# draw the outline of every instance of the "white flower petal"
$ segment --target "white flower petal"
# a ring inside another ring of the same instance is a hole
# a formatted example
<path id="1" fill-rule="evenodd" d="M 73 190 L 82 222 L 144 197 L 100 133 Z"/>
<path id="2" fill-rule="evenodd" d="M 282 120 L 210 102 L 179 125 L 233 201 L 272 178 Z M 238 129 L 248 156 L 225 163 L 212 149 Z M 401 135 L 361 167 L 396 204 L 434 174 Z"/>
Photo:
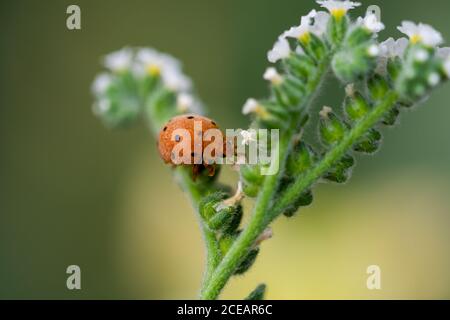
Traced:
<path id="1" fill-rule="evenodd" d="M 282 77 L 275 68 L 271 67 L 267 68 L 263 76 L 264 79 L 274 84 L 278 84 L 282 82 Z"/>
<path id="2" fill-rule="evenodd" d="M 361 3 L 349 1 L 329 0 L 325 0 L 323 1 L 317 1 L 317 3 L 322 6 L 321 7 L 325 8 L 332 14 L 343 12 L 344 14 L 348 11 L 355 8 L 360 6 L 362 4 Z"/>
<path id="3" fill-rule="evenodd" d="M 94 81 L 91 88 L 93 94 L 98 95 L 103 95 L 107 90 L 112 83 L 113 79 L 111 75 L 107 73 L 103 73 L 99 75 L 98 75 Z"/>
<path id="4" fill-rule="evenodd" d="M 120 72 L 128 70 L 131 67 L 133 59 L 133 54 L 132 50 L 128 48 L 125 48 L 118 51 L 108 54 L 104 59 L 104 66 L 114 72 Z"/>
<path id="5" fill-rule="evenodd" d="M 359 23 L 369 30 L 369 31 L 373 33 L 377 33 L 385 29 L 385 25 L 381 22 L 380 22 L 375 14 L 372 13 L 367 15 L 363 18 L 358 18 L 358 23 Z"/>
<path id="6" fill-rule="evenodd" d="M 289 43 L 285 38 L 279 38 L 275 44 L 274 45 L 273 49 L 268 52 L 268 58 L 269 62 L 274 63 L 275 63 L 279 60 L 285 59 L 285 58 L 289 57 L 291 51 Z"/>
<path id="7" fill-rule="evenodd" d="M 450 78 L 450 57 L 448 57 L 444 63 L 444 70 L 448 78 Z"/>
<path id="8" fill-rule="evenodd" d="M 450 47 L 445 47 L 443 48 L 438 48 L 437 51 L 437 56 L 443 59 L 448 59 L 446 58 L 450 57 Z"/>
<path id="9" fill-rule="evenodd" d="M 390 38 L 380 44 L 381 55 L 387 58 L 403 57 L 401 56 L 403 56 L 406 49 L 409 44 L 409 41 L 405 38 L 401 38 L 397 40 L 392 39 L 394 38 Z"/>
<path id="10" fill-rule="evenodd" d="M 300 25 L 292 27 L 281 35 L 282 38 L 289 37 L 297 39 L 303 35 L 310 32 L 315 34 L 315 35 L 320 37 L 326 30 L 329 17 L 330 17 L 328 13 L 324 12 L 317 12 L 316 10 L 312 10 L 308 15 L 302 17 Z"/>
<path id="11" fill-rule="evenodd" d="M 418 25 L 410 21 L 404 21 L 401 26 L 397 27 L 399 31 L 405 34 L 409 37 L 411 42 L 415 43 L 420 42 L 427 46 L 434 47 L 440 45 L 443 41 L 441 33 L 436 30 L 431 26 L 426 24 L 420 23 Z"/>
<path id="12" fill-rule="evenodd" d="M 249 98 L 244 105 L 242 111 L 245 116 L 254 112 L 259 108 L 259 104 L 257 100 L 252 98 Z"/>

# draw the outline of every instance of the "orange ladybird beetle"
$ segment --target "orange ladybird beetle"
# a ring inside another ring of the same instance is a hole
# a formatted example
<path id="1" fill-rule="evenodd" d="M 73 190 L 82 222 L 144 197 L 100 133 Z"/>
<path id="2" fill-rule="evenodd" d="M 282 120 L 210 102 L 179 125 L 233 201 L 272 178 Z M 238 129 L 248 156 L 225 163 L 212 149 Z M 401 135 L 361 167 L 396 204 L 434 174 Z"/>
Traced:
<path id="1" fill-rule="evenodd" d="M 206 169 L 209 176 L 214 176 L 216 167 L 216 157 L 225 157 L 226 141 L 217 124 L 212 120 L 206 117 L 192 114 L 187 114 L 173 117 L 161 130 L 159 134 L 158 147 L 160 155 L 164 162 L 175 166 L 180 165 L 187 165 L 192 166 L 193 179 L 195 180 L 202 170 Z M 185 129 L 180 131 L 190 135 L 184 142 L 190 143 L 190 147 L 185 143 L 183 147 L 192 152 L 187 157 L 189 161 L 180 163 L 179 157 L 182 156 L 184 160 L 184 155 L 180 155 L 176 145 L 183 145 L 184 135 L 177 129 Z M 209 159 L 204 150 L 211 144 L 215 145 L 220 144 L 220 154 L 215 155 L 215 151 L 210 152 L 213 159 Z M 221 141 L 215 141 L 215 138 L 205 139 L 205 133 L 215 132 L 220 133 Z"/>

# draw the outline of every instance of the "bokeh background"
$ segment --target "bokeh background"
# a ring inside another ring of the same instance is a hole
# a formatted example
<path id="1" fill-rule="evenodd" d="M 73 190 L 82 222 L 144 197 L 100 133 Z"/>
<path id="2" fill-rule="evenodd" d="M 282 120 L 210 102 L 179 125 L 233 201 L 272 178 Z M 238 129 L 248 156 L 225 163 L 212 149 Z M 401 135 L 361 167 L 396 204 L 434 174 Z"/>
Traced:
<path id="1" fill-rule="evenodd" d="M 248 96 L 263 97 L 268 90 L 261 76 L 267 65 L 266 53 L 281 32 L 299 21 L 300 16 L 315 6 L 313 1 L 283 0 L 272 1 L 242 0 L 137 0 L 17 1 L 0 1 L 0 298 L 53 299 L 163 299 L 196 298 L 203 268 L 203 247 L 196 220 L 188 202 L 172 180 L 170 170 L 159 160 L 154 142 L 143 122 L 128 130 L 110 132 L 91 113 L 90 83 L 100 68 L 101 56 L 127 45 L 152 46 L 175 55 L 183 61 L 210 113 L 225 128 L 245 128 L 247 121 L 240 113 L 241 106 Z M 360 157 L 351 182 L 344 186 L 320 185 L 315 190 L 315 202 L 293 219 L 279 219 L 274 226 L 274 238 L 266 243 L 256 264 L 246 276 L 233 279 L 223 294 L 223 298 L 244 298 L 259 282 L 267 282 L 269 299 L 380 299 L 450 298 L 450 169 L 450 84 L 439 90 L 415 112 L 404 112 L 398 128 L 384 130 L 385 144 L 375 157 Z M 380 38 L 401 35 L 394 28 L 405 18 L 431 23 L 450 40 L 450 2 L 443 0 L 415 1 L 371 1 L 362 2 L 382 6 L 382 18 L 387 26 Z M 82 12 L 82 31 L 66 30 L 66 9 L 69 4 L 79 4 Z M 82 271 L 82 291 L 69 291 L 66 287 L 66 266 L 78 264 Z M 369 291 L 366 287 L 366 268 L 374 263 L 382 269 L 382 291 Z M 343 89 L 330 81 L 317 103 L 338 106 Z M 237 176 L 225 169 L 223 179 L 234 184 Z M 353 13 L 362 15 L 365 9 L 360 8 Z"/>

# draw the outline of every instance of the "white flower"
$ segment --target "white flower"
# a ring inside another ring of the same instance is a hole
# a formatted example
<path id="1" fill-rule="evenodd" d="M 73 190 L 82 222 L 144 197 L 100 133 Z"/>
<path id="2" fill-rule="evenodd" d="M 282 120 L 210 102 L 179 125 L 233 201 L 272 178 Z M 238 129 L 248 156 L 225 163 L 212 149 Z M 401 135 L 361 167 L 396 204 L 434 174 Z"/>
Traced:
<path id="1" fill-rule="evenodd" d="M 244 105 L 242 111 L 244 115 L 246 115 L 257 112 L 257 110 L 261 108 L 261 107 L 257 100 L 252 98 L 249 98 Z"/>
<path id="2" fill-rule="evenodd" d="M 442 59 L 448 59 L 446 58 L 450 57 L 450 47 L 445 47 L 443 48 L 438 48 L 437 51 L 437 56 Z"/>
<path id="3" fill-rule="evenodd" d="M 371 13 L 362 18 L 360 16 L 356 22 L 362 25 L 371 32 L 373 33 L 377 33 L 385 29 L 385 25 L 382 22 L 378 21 L 378 19 L 376 15 L 372 13 Z"/>
<path id="4" fill-rule="evenodd" d="M 138 76 L 142 76 L 146 74 L 154 75 L 161 75 L 164 85 L 170 89 L 177 92 L 184 91 L 189 91 L 192 87 L 192 82 L 187 76 L 183 74 L 181 63 L 176 59 L 169 55 L 161 53 L 151 48 L 141 48 L 136 55 L 136 63 L 134 67 L 134 73 Z"/>
<path id="5" fill-rule="evenodd" d="M 189 111 L 190 112 L 196 114 L 201 114 L 203 111 L 203 107 L 201 103 L 190 94 L 188 93 L 181 93 L 177 95 L 177 108 L 179 112 L 185 113 Z"/>
<path id="6" fill-rule="evenodd" d="M 314 23 L 312 27 L 312 31 L 315 35 L 320 36 L 324 34 L 327 28 L 328 22 L 330 17 L 329 13 L 322 11 L 318 11 L 315 17 L 314 18 Z"/>
<path id="7" fill-rule="evenodd" d="M 183 74 L 180 70 L 164 67 L 162 73 L 162 78 L 164 83 L 169 89 L 177 92 L 180 91 L 188 91 L 192 89 L 192 82 L 190 78 Z"/>
<path id="8" fill-rule="evenodd" d="M 326 0 L 322 1 L 317 1 L 318 4 L 322 7 L 327 9 L 334 17 L 338 18 L 342 18 L 348 11 L 357 7 L 361 5 L 361 3 L 349 1 L 329 0 Z"/>
<path id="9" fill-rule="evenodd" d="M 271 67 L 270 67 L 268 68 L 267 68 L 263 76 L 264 79 L 271 82 L 272 84 L 276 85 L 280 84 L 283 80 L 282 76 L 281 76 L 275 68 Z"/>
<path id="10" fill-rule="evenodd" d="M 269 51 L 267 55 L 269 62 L 274 63 L 275 63 L 279 60 L 285 59 L 286 58 L 290 55 L 291 51 L 290 46 L 288 42 L 285 38 L 279 38 L 275 44 L 274 45 L 273 49 Z"/>
<path id="11" fill-rule="evenodd" d="M 388 60 L 398 57 L 403 58 L 405 51 L 409 44 L 408 39 L 402 38 L 395 40 L 392 38 L 390 38 L 380 44 L 380 54 L 376 71 L 378 74 L 385 75 L 387 71 Z"/>
<path id="12" fill-rule="evenodd" d="M 412 22 L 408 21 L 404 21 L 401 26 L 398 27 L 398 30 L 408 36 L 413 44 L 418 43 L 423 43 L 424 45 L 432 47 L 440 45 L 443 41 L 441 33 L 435 30 L 432 26 L 425 24 L 420 23 L 418 25 Z"/>
<path id="13" fill-rule="evenodd" d="M 380 44 L 381 51 L 381 55 L 387 58 L 389 58 L 402 57 L 409 43 L 407 39 L 405 38 L 400 38 L 396 41 L 392 38 L 387 39 L 387 40 Z"/>
<path id="14" fill-rule="evenodd" d="M 428 82 L 432 87 L 437 86 L 440 82 L 441 78 L 439 74 L 435 72 L 434 72 L 430 74 L 428 78 Z"/>
<path id="15" fill-rule="evenodd" d="M 177 96 L 177 106 L 180 111 L 184 112 L 190 110 L 194 103 L 194 99 L 192 95 L 186 93 L 182 93 Z"/>
<path id="16" fill-rule="evenodd" d="M 104 99 L 100 99 L 95 105 L 94 103 L 93 110 L 94 114 L 99 115 L 101 115 L 109 111 L 111 107 L 111 103 L 110 100 L 106 99 L 102 98 Z"/>
<path id="17" fill-rule="evenodd" d="M 281 35 L 282 38 L 289 37 L 299 39 L 307 42 L 309 39 L 309 34 L 312 33 L 319 37 L 325 32 L 329 18 L 329 14 L 325 12 L 318 12 L 313 10 L 307 15 L 302 17 L 300 25 L 295 27 L 292 27 Z"/>
<path id="18" fill-rule="evenodd" d="M 374 44 L 372 45 L 368 48 L 368 52 L 369 56 L 375 57 L 379 55 L 380 53 L 380 49 L 378 45 Z"/>
<path id="19" fill-rule="evenodd" d="M 421 49 L 416 52 L 414 57 L 416 61 L 420 62 L 424 62 L 429 59 L 429 54 L 426 50 L 422 49 Z"/>
<path id="20" fill-rule="evenodd" d="M 252 142 L 255 142 L 256 140 L 256 134 L 255 130 L 242 130 L 240 133 L 240 134 L 242 137 L 242 145 L 248 145 Z"/>
<path id="21" fill-rule="evenodd" d="M 111 75 L 107 73 L 102 73 L 97 76 L 93 83 L 91 88 L 92 92 L 96 95 L 104 95 L 112 83 L 113 80 Z"/>
<path id="22" fill-rule="evenodd" d="M 450 78 L 450 57 L 448 57 L 444 63 L 444 70 L 448 78 Z"/>
<path id="23" fill-rule="evenodd" d="M 305 35 L 309 33 L 311 28 L 313 19 L 316 15 L 317 14 L 316 10 L 312 10 L 306 16 L 302 16 L 300 25 L 295 27 L 292 27 L 287 31 L 282 34 L 282 37 L 290 37 L 299 39 L 300 38 Z"/>
<path id="24" fill-rule="evenodd" d="M 132 50 L 128 48 L 125 48 L 118 51 L 108 54 L 104 59 L 104 66 L 114 72 L 122 72 L 127 70 L 130 69 L 133 61 L 133 54 Z"/>

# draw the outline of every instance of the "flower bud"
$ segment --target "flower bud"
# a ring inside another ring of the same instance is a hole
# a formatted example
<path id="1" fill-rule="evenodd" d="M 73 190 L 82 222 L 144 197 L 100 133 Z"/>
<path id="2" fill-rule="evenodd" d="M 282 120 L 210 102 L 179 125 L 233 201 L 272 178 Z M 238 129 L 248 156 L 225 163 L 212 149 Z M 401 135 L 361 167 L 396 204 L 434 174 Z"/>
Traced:
<path id="1" fill-rule="evenodd" d="M 233 232 L 238 226 L 242 217 L 242 207 L 237 202 L 229 203 L 235 196 L 227 199 L 225 193 L 220 191 L 208 195 L 202 199 L 199 205 L 199 211 L 201 216 L 209 228 L 214 231 Z"/>
<path id="2" fill-rule="evenodd" d="M 387 126 L 395 126 L 398 120 L 399 115 L 400 113 L 399 109 L 397 107 L 393 107 L 395 108 L 392 108 L 385 114 L 383 118 L 382 123 Z"/>
<path id="3" fill-rule="evenodd" d="M 335 74 L 343 83 L 352 83 L 361 79 L 374 69 L 376 65 L 376 58 L 379 53 L 378 46 L 371 42 L 369 42 L 362 45 L 352 48 L 347 47 L 343 48 L 334 55 L 332 62 L 332 67 Z"/>
<path id="4" fill-rule="evenodd" d="M 402 99 L 407 101 L 416 102 L 423 98 L 432 89 L 442 82 L 442 60 L 435 56 L 435 49 L 418 43 L 408 49 L 403 66 L 396 80 L 395 85 L 396 90 L 399 92 Z"/>
<path id="5" fill-rule="evenodd" d="M 260 185 L 258 184 L 247 183 L 245 182 L 243 186 L 243 191 L 245 194 L 247 196 L 251 198 L 256 198 L 258 194 L 260 189 Z"/>
<path id="6" fill-rule="evenodd" d="M 331 145 L 335 144 L 340 141 L 343 137 L 347 129 L 341 120 L 333 113 L 331 108 L 325 106 L 320 113 L 319 131 L 322 142 L 326 145 Z"/>
<path id="7" fill-rule="evenodd" d="M 301 81 L 307 82 L 306 81 L 314 76 L 316 71 L 316 67 L 315 63 L 313 59 L 305 55 L 301 55 L 293 54 L 289 58 L 284 60 L 284 65 L 286 70 L 291 74 L 297 77 Z"/>
<path id="8" fill-rule="evenodd" d="M 335 167 L 325 174 L 323 178 L 326 180 L 333 182 L 339 183 L 343 183 L 347 182 L 351 175 L 351 168 L 353 167 L 354 163 L 354 158 L 350 155 L 345 155 L 335 166 Z"/>
<path id="9" fill-rule="evenodd" d="M 380 101 L 384 98 L 389 91 L 390 90 L 389 85 L 386 79 L 380 75 L 376 74 L 370 78 L 368 82 L 368 87 L 371 99 L 375 102 Z"/>
<path id="10" fill-rule="evenodd" d="M 297 197 L 297 198 L 291 205 L 284 209 L 283 214 L 285 216 L 289 218 L 289 217 L 293 217 L 300 207 L 305 207 L 310 205 L 313 201 L 313 196 L 312 192 L 309 190 Z"/>
<path id="11" fill-rule="evenodd" d="M 225 234 L 221 235 L 219 239 L 219 247 L 223 257 L 228 251 L 238 236 L 240 232 L 236 232 L 232 234 L 225 233 L 227 234 Z"/>
<path id="12" fill-rule="evenodd" d="M 317 36 L 313 33 L 308 33 L 308 41 L 301 41 L 300 39 L 299 43 L 301 47 L 304 51 L 306 55 L 311 57 L 313 60 L 317 61 L 321 61 L 325 56 L 328 50 L 324 42 Z"/>
<path id="13" fill-rule="evenodd" d="M 373 37 L 373 33 L 371 31 L 364 27 L 359 25 L 350 30 L 345 40 L 346 47 L 347 46 L 351 48 L 356 47 L 364 43 L 367 43 L 371 41 Z"/>
<path id="14" fill-rule="evenodd" d="M 240 168 L 240 176 L 242 181 L 249 183 L 256 184 L 260 184 L 264 181 L 264 177 L 260 173 L 260 167 L 257 165 L 241 165 Z"/>
<path id="15" fill-rule="evenodd" d="M 255 248 L 257 249 L 251 249 L 242 261 L 238 266 L 234 272 L 235 275 L 241 275 L 248 271 L 254 263 L 256 259 L 259 252 L 259 248 Z"/>
<path id="16" fill-rule="evenodd" d="M 286 165 L 286 172 L 288 176 L 297 176 L 303 173 L 314 165 L 316 158 L 315 154 L 311 147 L 303 142 L 299 142 L 294 146 L 292 151 L 288 158 Z"/>
<path id="17" fill-rule="evenodd" d="M 358 152 L 369 154 L 372 154 L 378 151 L 381 143 L 382 137 L 381 133 L 375 129 L 371 129 L 364 137 L 361 141 L 356 144 L 353 149 Z"/>
<path id="18" fill-rule="evenodd" d="M 346 15 L 342 16 L 336 16 L 332 15 L 328 22 L 327 31 L 327 36 L 330 43 L 335 47 L 336 47 L 340 46 L 343 41 L 344 38 L 348 28 L 349 23 L 349 19 Z"/>
<path id="19" fill-rule="evenodd" d="M 390 78 L 392 82 L 395 82 L 397 79 L 402 69 L 402 61 L 399 57 L 395 57 L 391 59 L 388 59 L 387 66 L 387 71 Z"/>
<path id="20" fill-rule="evenodd" d="M 251 292 L 245 300 L 257 301 L 258 300 L 264 300 L 264 297 L 266 289 L 266 285 L 264 284 L 260 284 Z"/>
<path id="21" fill-rule="evenodd" d="M 360 120 L 366 116 L 370 110 L 370 106 L 362 95 L 358 92 L 352 91 L 345 99 L 344 104 L 344 108 L 347 116 L 351 121 L 356 121 Z"/>

